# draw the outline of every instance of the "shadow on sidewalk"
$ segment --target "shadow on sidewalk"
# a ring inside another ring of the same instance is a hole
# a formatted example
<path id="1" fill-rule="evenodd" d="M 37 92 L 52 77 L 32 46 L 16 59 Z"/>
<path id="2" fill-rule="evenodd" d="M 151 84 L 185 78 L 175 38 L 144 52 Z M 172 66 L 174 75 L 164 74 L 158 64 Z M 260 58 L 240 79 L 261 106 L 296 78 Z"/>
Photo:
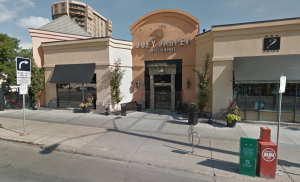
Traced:
<path id="1" fill-rule="evenodd" d="M 43 154 L 48 154 L 52 153 L 55 149 L 59 147 L 61 143 L 71 140 L 79 138 L 88 136 L 97 135 L 102 133 L 106 133 L 106 131 L 102 132 L 95 133 L 84 135 L 79 136 L 66 139 L 59 142 L 46 147 L 46 148 L 38 153 Z"/>
<path id="2" fill-rule="evenodd" d="M 0 125 L 0 129 L 1 128 L 5 130 L 10 131 L 17 133 L 21 134 L 20 133 L 22 132 L 19 132 L 6 128 L 3 127 L 1 123 Z"/>
<path id="3" fill-rule="evenodd" d="M 212 167 L 208 164 L 211 164 L 212 162 L 212 166 L 213 168 L 221 170 L 239 174 L 239 164 L 237 163 L 230 162 L 222 160 L 214 159 L 208 159 L 205 161 L 203 161 L 196 164 L 209 167 Z"/>

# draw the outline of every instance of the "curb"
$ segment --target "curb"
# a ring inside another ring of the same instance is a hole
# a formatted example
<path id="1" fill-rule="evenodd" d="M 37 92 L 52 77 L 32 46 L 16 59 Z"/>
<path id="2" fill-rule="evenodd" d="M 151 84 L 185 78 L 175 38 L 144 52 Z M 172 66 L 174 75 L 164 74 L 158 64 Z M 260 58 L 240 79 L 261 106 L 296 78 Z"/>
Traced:
<path id="1" fill-rule="evenodd" d="M 260 124 L 273 125 L 277 125 L 278 123 L 279 122 L 267 121 L 250 121 L 244 120 L 246 121 L 239 121 L 238 123 L 254 124 Z M 284 122 L 280 122 L 280 125 L 283 126 L 299 126 L 300 128 L 300 123 L 294 123 Z"/>

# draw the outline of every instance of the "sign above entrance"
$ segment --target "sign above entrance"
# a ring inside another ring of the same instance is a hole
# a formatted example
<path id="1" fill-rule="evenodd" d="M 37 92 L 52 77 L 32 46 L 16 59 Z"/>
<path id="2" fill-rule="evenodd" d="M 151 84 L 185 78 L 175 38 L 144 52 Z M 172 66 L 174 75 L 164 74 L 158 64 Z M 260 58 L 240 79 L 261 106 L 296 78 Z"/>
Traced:
<path id="1" fill-rule="evenodd" d="M 191 40 L 189 39 L 191 38 L 175 38 L 173 39 L 169 39 L 159 40 L 157 41 L 153 39 L 150 41 L 142 41 L 137 43 L 136 48 L 146 48 L 150 50 L 148 51 L 152 53 L 157 52 L 172 52 L 176 51 L 176 47 L 177 45 L 184 46 L 189 45 Z M 163 37 L 167 35 L 167 25 L 159 25 L 158 27 L 158 31 L 160 31 L 156 34 L 160 37 Z"/>

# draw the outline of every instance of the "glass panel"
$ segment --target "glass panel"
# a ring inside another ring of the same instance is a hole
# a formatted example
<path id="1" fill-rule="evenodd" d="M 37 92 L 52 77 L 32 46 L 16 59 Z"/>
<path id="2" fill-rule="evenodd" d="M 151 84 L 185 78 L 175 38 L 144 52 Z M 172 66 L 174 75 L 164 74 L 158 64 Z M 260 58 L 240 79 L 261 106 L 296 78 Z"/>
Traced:
<path id="1" fill-rule="evenodd" d="M 270 111 L 277 111 L 278 109 L 278 88 L 279 84 L 275 83 L 269 83 L 267 84 L 261 84 L 261 110 Z"/>
<path id="2" fill-rule="evenodd" d="M 69 108 L 69 102 L 59 102 L 59 107 L 62 108 Z"/>
<path id="3" fill-rule="evenodd" d="M 258 120 L 258 110 L 260 86 L 259 84 L 250 84 L 252 85 L 248 85 L 247 93 L 246 112 L 246 119 L 249 120 Z"/>
<path id="4" fill-rule="evenodd" d="M 235 99 L 237 103 L 240 110 L 244 111 L 245 109 L 245 85 L 239 84 L 240 85 L 235 85 L 235 87 L 233 93 L 233 99 Z"/>
<path id="5" fill-rule="evenodd" d="M 150 76 L 149 74 L 145 74 L 145 109 L 150 109 L 150 104 L 151 100 L 150 95 Z"/>
<path id="6" fill-rule="evenodd" d="M 171 75 L 154 75 L 154 83 L 171 83 Z"/>
<path id="7" fill-rule="evenodd" d="M 261 112 L 260 115 L 260 120 L 263 121 L 273 121 L 277 122 L 278 120 L 278 112 Z M 294 118 L 294 113 L 281 113 L 281 121 L 289 122 L 293 122 Z"/>
<path id="8" fill-rule="evenodd" d="M 300 113 L 296 113 L 295 118 L 295 122 L 300 122 Z"/>
<path id="9" fill-rule="evenodd" d="M 59 107 L 69 107 L 69 84 L 57 84 L 57 90 L 58 94 L 57 98 L 58 96 Z M 63 102 L 67 104 L 62 104 Z M 67 105 L 67 106 L 64 105 L 68 104 Z"/>
<path id="10" fill-rule="evenodd" d="M 83 100 L 82 97 L 82 84 L 70 84 L 71 90 L 70 88 L 71 96 L 71 103 L 78 103 L 79 106 L 80 102 L 81 104 Z M 83 87 L 84 91 L 84 94 L 87 90 L 87 88 L 85 87 Z"/>
<path id="11" fill-rule="evenodd" d="M 300 113 L 300 84 L 298 84 L 297 88 L 297 92 L 296 103 L 297 101 L 296 106 L 296 112 L 299 113 Z M 296 114 L 296 118 L 300 118 L 300 115 L 298 114 Z M 298 122 L 300 122 L 300 119 L 298 119 Z M 297 122 L 297 119 L 296 120 Z"/>
<path id="12" fill-rule="evenodd" d="M 155 89 L 155 109 L 171 110 L 171 87 L 169 86 L 156 86 Z"/>
<path id="13" fill-rule="evenodd" d="M 293 83 L 288 83 L 287 82 L 286 87 L 285 93 L 282 94 L 282 99 L 281 110 L 283 111 L 287 111 L 294 112 L 295 99 L 296 85 L 295 83 L 291 84 Z"/>

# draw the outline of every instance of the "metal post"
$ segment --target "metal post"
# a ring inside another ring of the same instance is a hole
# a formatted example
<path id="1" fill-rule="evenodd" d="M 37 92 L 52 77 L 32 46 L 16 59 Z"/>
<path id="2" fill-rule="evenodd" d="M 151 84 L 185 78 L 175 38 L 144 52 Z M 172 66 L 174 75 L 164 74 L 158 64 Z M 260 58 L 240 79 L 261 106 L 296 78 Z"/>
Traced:
<path id="1" fill-rule="evenodd" d="M 281 110 L 281 105 L 282 97 L 282 93 L 279 93 L 279 97 L 278 110 L 278 121 L 277 136 L 277 154 L 276 169 L 276 174 L 279 175 L 283 175 L 278 169 L 278 161 L 279 145 L 279 134 L 280 126 Z"/>
<path id="2" fill-rule="evenodd" d="M 69 85 L 69 108 L 71 108 L 71 97 L 70 84 Z"/>
<path id="3" fill-rule="evenodd" d="M 26 133 L 25 128 L 25 93 L 23 96 L 23 133 L 20 133 L 20 136 L 25 136 L 30 134 L 28 133 Z"/>
<path id="4" fill-rule="evenodd" d="M 82 102 L 84 102 L 84 84 L 82 82 Z"/>
<path id="5" fill-rule="evenodd" d="M 193 138 L 193 125 L 191 123 L 191 127 L 192 141 L 192 152 L 194 155 L 195 152 L 194 151 Z"/>
<path id="6" fill-rule="evenodd" d="M 23 95 L 23 133 L 25 133 L 25 95 Z"/>

